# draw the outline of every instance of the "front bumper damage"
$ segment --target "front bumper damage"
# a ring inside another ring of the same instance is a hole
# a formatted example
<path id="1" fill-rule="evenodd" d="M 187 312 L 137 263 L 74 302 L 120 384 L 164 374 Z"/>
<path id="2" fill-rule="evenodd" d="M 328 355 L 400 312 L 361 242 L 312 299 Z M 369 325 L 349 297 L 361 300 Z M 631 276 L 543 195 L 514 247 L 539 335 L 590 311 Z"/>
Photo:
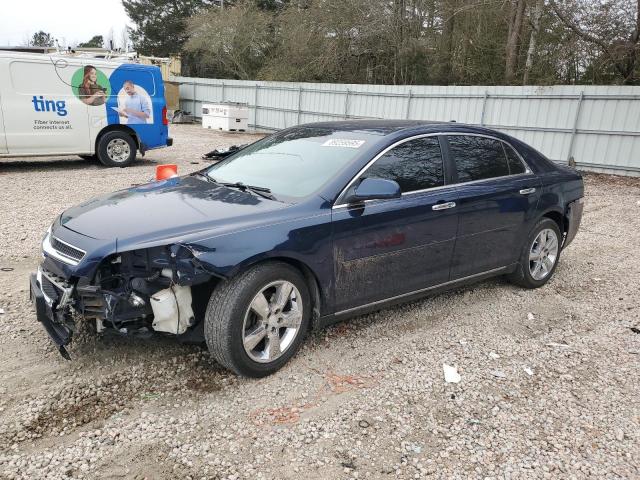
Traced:
<path id="1" fill-rule="evenodd" d="M 43 242 L 44 260 L 30 280 L 30 298 L 39 321 L 63 357 L 70 359 L 66 346 L 70 344 L 77 329 L 75 321 L 80 319 L 88 325 L 95 323 L 95 333 L 113 332 L 119 335 L 147 335 L 153 331 L 176 336 L 180 342 L 199 343 L 205 339 L 200 321 L 204 315 L 204 308 L 214 284 L 222 277 L 198 259 L 200 250 L 191 245 L 176 244 L 108 254 L 96 262 L 95 257 L 76 247 L 60 240 L 50 230 Z M 87 260 L 97 265 L 89 270 L 83 261 L 86 254 Z"/>
<path id="2" fill-rule="evenodd" d="M 70 322 L 70 315 L 69 306 L 71 302 L 74 287 L 59 277 L 39 267 L 37 273 L 30 276 L 30 299 L 36 311 L 37 320 L 41 323 L 60 353 L 65 359 L 70 360 L 70 356 L 65 347 L 71 341 L 72 333 L 72 322 Z"/>

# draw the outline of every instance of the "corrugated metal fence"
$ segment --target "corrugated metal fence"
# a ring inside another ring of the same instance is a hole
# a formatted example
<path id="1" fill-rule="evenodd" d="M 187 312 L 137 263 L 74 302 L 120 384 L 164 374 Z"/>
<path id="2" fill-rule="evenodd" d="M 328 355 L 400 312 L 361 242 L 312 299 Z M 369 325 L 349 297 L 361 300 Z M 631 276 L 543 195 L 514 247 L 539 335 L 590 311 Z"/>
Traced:
<path id="1" fill-rule="evenodd" d="M 448 121 L 482 125 L 506 132 L 530 144 L 555 161 L 564 162 L 573 157 L 578 167 L 601 172 L 640 176 L 640 87 L 602 86 L 496 87 L 401 86 L 240 81 L 181 77 L 173 77 L 180 85 L 181 108 L 199 117 L 202 103 L 234 102 L 246 103 L 250 108 L 250 125 L 259 130 L 276 130 L 307 122 L 358 118 L 413 119 Z"/>

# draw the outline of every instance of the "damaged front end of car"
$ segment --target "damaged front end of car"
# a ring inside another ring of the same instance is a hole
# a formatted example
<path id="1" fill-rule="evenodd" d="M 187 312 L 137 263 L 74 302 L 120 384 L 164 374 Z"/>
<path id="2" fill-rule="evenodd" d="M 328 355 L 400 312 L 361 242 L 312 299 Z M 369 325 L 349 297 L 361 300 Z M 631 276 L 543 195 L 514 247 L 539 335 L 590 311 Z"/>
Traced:
<path id="1" fill-rule="evenodd" d="M 56 274 L 51 267 L 64 263 L 65 271 L 82 260 L 84 252 L 57 239 L 49 232 L 42 243 L 45 260 L 31 278 L 31 297 L 36 309 L 36 315 L 64 358 L 70 358 L 65 346 L 70 343 L 77 328 L 75 320 L 78 316 L 84 321 L 94 324 L 97 334 L 108 330 L 122 334 L 132 334 L 156 332 L 175 335 L 184 342 L 203 342 L 202 323 L 206 302 L 213 286 L 222 277 L 196 258 L 202 252 L 192 245 L 174 244 L 110 254 L 104 257 L 88 275 L 60 275 L 60 269 Z"/>

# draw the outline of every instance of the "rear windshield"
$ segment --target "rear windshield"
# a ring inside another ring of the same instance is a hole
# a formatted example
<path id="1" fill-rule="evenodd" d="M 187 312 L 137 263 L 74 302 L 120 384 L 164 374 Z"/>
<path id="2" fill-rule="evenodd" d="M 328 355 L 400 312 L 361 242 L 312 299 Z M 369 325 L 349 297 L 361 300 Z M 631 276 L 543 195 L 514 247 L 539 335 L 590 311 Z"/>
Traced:
<path id="1" fill-rule="evenodd" d="M 348 132 L 319 127 L 300 127 L 287 130 L 270 136 L 251 145 L 234 155 L 211 167 L 207 172 L 210 177 L 219 182 L 241 182 L 247 185 L 269 188 L 276 197 L 289 197 L 296 199 L 308 196 L 317 191 L 345 167 L 370 143 L 379 136 L 357 132 Z"/>

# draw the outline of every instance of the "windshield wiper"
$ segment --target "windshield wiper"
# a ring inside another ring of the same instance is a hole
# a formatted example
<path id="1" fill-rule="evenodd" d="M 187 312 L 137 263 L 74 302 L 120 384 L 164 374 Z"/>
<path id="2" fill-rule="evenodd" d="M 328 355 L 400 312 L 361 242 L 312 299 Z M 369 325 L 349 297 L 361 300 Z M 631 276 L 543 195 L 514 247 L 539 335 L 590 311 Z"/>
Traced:
<path id="1" fill-rule="evenodd" d="M 209 182 L 214 183 L 218 183 L 213 178 L 206 174 L 199 171 L 197 171 L 192 174 L 193 176 L 197 176 L 202 178 Z"/>
<path id="2" fill-rule="evenodd" d="M 251 185 L 247 185 L 241 182 L 221 182 L 215 181 L 221 185 L 232 188 L 236 188 L 242 191 L 249 191 L 262 197 L 273 200 L 277 200 L 275 196 L 271 192 L 269 188 Z"/>
<path id="3" fill-rule="evenodd" d="M 227 187 L 232 188 L 236 188 L 242 191 L 247 191 L 247 190 L 264 198 L 277 201 L 277 198 L 272 194 L 270 189 L 266 187 L 255 186 L 251 185 L 247 185 L 241 182 L 224 182 L 217 180 L 213 177 L 209 176 L 208 174 L 204 174 L 200 172 L 194 172 L 194 174 L 205 179 L 206 181 Z"/>

